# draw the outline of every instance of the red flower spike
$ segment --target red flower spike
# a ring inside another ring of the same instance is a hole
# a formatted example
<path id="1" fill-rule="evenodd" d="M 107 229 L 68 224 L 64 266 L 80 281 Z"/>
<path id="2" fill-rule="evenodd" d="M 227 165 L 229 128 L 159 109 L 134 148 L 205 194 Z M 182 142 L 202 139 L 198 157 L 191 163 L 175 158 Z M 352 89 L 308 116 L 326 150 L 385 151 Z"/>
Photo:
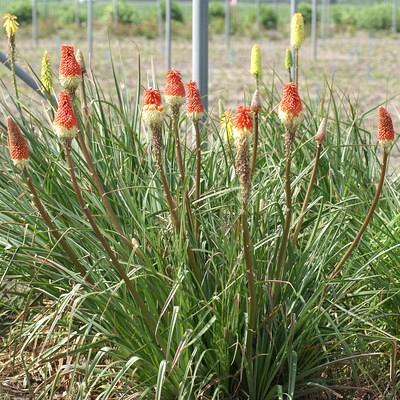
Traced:
<path id="1" fill-rule="evenodd" d="M 184 97 L 185 97 L 185 89 L 183 84 L 181 75 L 180 71 L 179 71 L 175 69 L 169 69 L 166 74 L 166 84 L 164 94 L 165 92 L 165 96 Z"/>
<path id="2" fill-rule="evenodd" d="M 187 85 L 187 111 L 190 117 L 194 120 L 199 120 L 202 116 L 204 112 L 204 107 L 202 103 L 201 97 L 196 81 L 190 81 Z"/>
<path id="3" fill-rule="evenodd" d="M 377 138 L 380 143 L 384 145 L 388 145 L 392 143 L 394 139 L 395 135 L 393 125 L 392 119 L 390 114 L 384 107 L 380 107 L 378 111 L 378 129 Z"/>
<path id="4" fill-rule="evenodd" d="M 15 165 L 25 167 L 27 162 L 29 159 L 29 149 L 27 141 L 20 130 L 18 126 L 12 117 L 7 117 L 8 139 L 8 146 L 10 155 Z"/>
<path id="5" fill-rule="evenodd" d="M 164 111 L 163 104 L 162 106 L 160 91 L 157 89 L 149 88 L 144 90 L 143 119 L 145 123 L 150 129 L 150 130 L 159 129 L 162 127 Z"/>
<path id="6" fill-rule="evenodd" d="M 233 121 L 234 128 L 242 130 L 246 130 L 251 131 L 253 125 L 251 113 L 251 108 L 242 106 L 239 106 L 236 111 Z"/>
<path id="7" fill-rule="evenodd" d="M 56 132 L 60 138 L 69 139 L 76 137 L 78 125 L 73 106 L 72 98 L 68 91 L 61 91 L 59 95 L 58 102 L 58 108 L 53 122 L 54 126 Z"/>
<path id="8" fill-rule="evenodd" d="M 296 127 L 300 121 L 302 110 L 302 104 L 301 99 L 298 93 L 298 89 L 296 83 L 289 83 L 284 85 L 283 91 L 283 95 L 279 107 L 279 116 L 282 122 L 288 129 L 292 129 Z"/>
<path id="9" fill-rule="evenodd" d="M 75 56 L 74 47 L 70 45 L 62 45 L 61 50 L 61 54 L 59 70 L 59 74 L 60 82 L 63 88 L 72 91 L 76 90 L 79 84 L 81 77 L 81 68 Z"/>
<path id="10" fill-rule="evenodd" d="M 161 106 L 161 95 L 159 90 L 157 89 L 149 88 L 144 90 L 144 106 L 153 105 L 157 107 Z"/>

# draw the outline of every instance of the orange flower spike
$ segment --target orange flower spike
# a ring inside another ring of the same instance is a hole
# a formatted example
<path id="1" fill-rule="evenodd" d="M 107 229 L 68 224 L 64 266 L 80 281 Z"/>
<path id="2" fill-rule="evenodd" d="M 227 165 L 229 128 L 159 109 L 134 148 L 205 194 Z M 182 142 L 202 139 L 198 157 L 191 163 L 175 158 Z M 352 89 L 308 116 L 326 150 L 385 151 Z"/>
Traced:
<path id="1" fill-rule="evenodd" d="M 200 93 L 196 81 L 190 81 L 187 85 L 187 111 L 188 115 L 193 121 L 197 121 L 201 119 L 204 113 L 204 107 L 202 102 Z"/>
<path id="2" fill-rule="evenodd" d="M 58 109 L 55 116 L 53 123 L 54 129 L 56 133 L 60 139 L 72 139 L 76 137 L 78 129 L 78 124 L 75 113 L 73 108 L 72 97 L 68 91 L 65 90 L 60 92 L 58 100 Z"/>
<path id="3" fill-rule="evenodd" d="M 278 114 L 281 121 L 285 126 L 289 130 L 295 130 L 301 122 L 302 114 L 302 104 L 301 99 L 298 93 L 298 89 L 296 83 L 289 83 L 284 85 L 283 91 L 283 95 L 279 107 Z"/>
<path id="4" fill-rule="evenodd" d="M 165 94 L 166 103 L 172 108 L 176 107 L 180 107 L 184 102 L 185 98 L 185 90 L 180 71 L 173 69 L 168 69 L 166 76 L 166 84 L 164 92 Z"/>
<path id="5" fill-rule="evenodd" d="M 253 121 L 251 112 L 251 108 L 242 106 L 239 106 L 237 109 L 235 114 L 233 118 L 233 136 L 236 147 L 241 144 L 243 140 L 247 140 L 247 138 L 251 132 L 253 125 Z"/>
<path id="6" fill-rule="evenodd" d="M 381 106 L 378 111 L 378 129 L 377 138 L 380 144 L 385 147 L 389 146 L 393 143 L 395 136 L 392 119 L 390 114 L 385 108 Z"/>
<path id="7" fill-rule="evenodd" d="M 8 146 L 10 155 L 13 162 L 16 166 L 22 169 L 26 166 L 29 159 L 29 155 L 30 153 L 27 141 L 20 130 L 18 126 L 12 117 L 7 117 L 8 139 Z"/>
<path id="8" fill-rule="evenodd" d="M 144 121 L 150 129 L 156 128 L 160 128 L 163 122 L 164 110 L 163 106 L 161 102 L 161 95 L 158 89 L 149 88 L 144 90 L 144 94 L 143 117 Z"/>
<path id="9" fill-rule="evenodd" d="M 81 68 L 75 56 L 74 47 L 70 45 L 61 45 L 61 54 L 59 70 L 59 79 L 61 84 L 63 88 L 71 92 L 75 91 L 79 85 L 81 78 Z"/>

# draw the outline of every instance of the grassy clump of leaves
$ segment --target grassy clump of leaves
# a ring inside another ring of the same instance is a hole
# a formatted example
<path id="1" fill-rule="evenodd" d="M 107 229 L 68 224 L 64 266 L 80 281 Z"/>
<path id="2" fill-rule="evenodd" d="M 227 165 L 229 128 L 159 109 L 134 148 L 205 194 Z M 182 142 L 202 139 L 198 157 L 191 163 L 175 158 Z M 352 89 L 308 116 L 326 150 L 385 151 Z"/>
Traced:
<path id="1" fill-rule="evenodd" d="M 222 136 L 217 119 L 210 115 L 202 128 L 201 198 L 194 205 L 200 228 L 199 240 L 189 238 L 203 277 L 198 283 L 188 263 L 189 239 L 173 230 L 163 192 L 151 155 L 150 143 L 141 125 L 141 79 L 139 75 L 133 92 L 111 65 L 115 83 L 114 93 L 105 94 L 93 71 L 86 83 L 91 112 L 85 124 L 78 115 L 88 147 L 124 233 L 134 245 L 129 247 L 112 226 L 77 142 L 71 147 L 79 185 L 100 229 L 155 320 L 161 344 L 156 342 L 138 307 L 82 213 L 70 182 L 63 149 L 51 127 L 55 102 L 25 97 L 17 107 L 14 96 L 6 92 L 0 103 L 4 115 L 14 114 L 31 147 L 29 174 L 53 220 L 90 276 L 93 285 L 80 276 L 34 207 L 30 193 L 7 155 L 5 128 L 2 124 L 0 160 L 0 268 L 1 284 L 0 313 L 2 338 L 0 375 L 16 378 L 14 384 L 44 400 L 66 391 L 70 398 L 89 398 L 198 399 L 281 399 L 369 391 L 396 395 L 396 351 L 400 297 L 398 284 L 400 251 L 398 237 L 400 180 L 387 179 L 379 208 L 359 246 L 337 279 L 328 279 L 334 267 L 359 228 L 372 199 L 379 168 L 379 157 L 370 132 L 363 127 L 366 114 L 360 114 L 350 100 L 332 91 L 332 111 L 329 116 L 329 135 L 323 148 L 316 184 L 296 246 L 290 243 L 283 269 L 276 271 L 275 266 L 284 224 L 284 131 L 274 110 L 279 99 L 275 81 L 262 89 L 264 108 L 260 115 L 260 135 L 257 161 L 247 213 L 253 247 L 258 309 L 251 360 L 247 357 L 248 313 L 248 293 L 241 238 L 237 227 L 240 213 L 239 186 L 234 168 L 234 153 Z M 293 229 L 299 215 L 315 153 L 314 136 L 321 118 L 318 102 L 305 99 L 306 116 L 298 131 L 293 153 Z M 164 162 L 168 183 L 177 199 L 182 227 L 189 223 L 184 204 L 185 195 L 178 173 L 170 118 L 164 123 Z M 190 146 L 185 146 L 186 187 L 192 188 L 195 174 L 195 153 Z M 180 125 L 182 139 L 191 135 L 191 124 L 182 115 Z"/>

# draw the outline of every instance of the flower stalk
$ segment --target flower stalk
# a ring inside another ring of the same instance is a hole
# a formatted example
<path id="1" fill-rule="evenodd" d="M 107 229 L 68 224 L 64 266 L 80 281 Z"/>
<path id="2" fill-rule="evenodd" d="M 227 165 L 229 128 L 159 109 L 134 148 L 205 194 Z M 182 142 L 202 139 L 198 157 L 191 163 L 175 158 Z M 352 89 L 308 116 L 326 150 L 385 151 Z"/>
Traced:
<path id="1" fill-rule="evenodd" d="M 294 83 L 284 84 L 283 95 L 279 107 L 279 116 L 286 129 L 285 138 L 285 155 L 286 159 L 285 170 L 285 200 L 286 208 L 284 228 L 280 245 L 277 257 L 276 267 L 276 271 L 280 273 L 286 257 L 288 243 L 292 216 L 292 203 L 291 180 L 291 170 L 293 147 L 296 131 L 301 121 L 302 115 L 302 104 L 298 92 L 297 85 Z"/>
<path id="2" fill-rule="evenodd" d="M 262 108 L 260 94 L 259 95 L 258 81 L 257 86 L 252 99 L 251 106 L 251 110 L 254 116 L 254 132 L 253 149 L 250 170 L 250 178 L 252 178 L 256 167 L 259 136 L 259 124 L 260 112 Z"/>
<path id="3" fill-rule="evenodd" d="M 327 123 L 327 119 L 328 118 L 324 117 L 321 122 L 318 130 L 315 136 L 316 145 L 316 155 L 315 155 L 313 168 L 307 189 L 298 221 L 295 228 L 294 232 L 292 236 L 292 243 L 296 244 L 303 222 L 305 214 L 307 210 L 316 179 L 322 148 L 323 143 L 325 139 Z"/>
<path id="4" fill-rule="evenodd" d="M 13 83 L 15 94 L 17 101 L 19 98 L 19 92 L 16 77 L 16 33 L 18 29 L 19 25 L 16 15 L 6 14 L 3 18 L 4 22 L 3 26 L 5 30 L 8 41 L 8 57 L 10 62 L 12 75 L 13 79 Z"/>
<path id="5" fill-rule="evenodd" d="M 66 89 L 60 96 L 63 100 L 63 108 L 69 109 L 68 102 L 72 103 L 77 89 L 80 85 L 81 91 L 82 111 L 84 122 L 83 128 L 86 130 L 87 126 L 88 116 L 87 99 L 85 90 L 84 77 L 86 69 L 82 52 L 78 51 L 78 59 L 75 55 L 73 46 L 63 45 L 61 49 L 61 54 L 59 71 L 60 83 Z M 133 250 L 132 242 L 128 239 L 123 231 L 122 227 L 118 218 L 114 211 L 102 181 L 95 167 L 89 150 L 82 131 L 77 120 L 73 123 L 76 125 L 76 136 L 93 183 L 105 209 L 112 225 L 114 229 L 120 236 L 129 249 Z M 67 109 L 67 113 L 72 113 Z M 67 98 L 71 95 L 71 99 Z"/>
<path id="6" fill-rule="evenodd" d="M 255 278 L 253 260 L 253 250 L 249 230 L 247 212 L 251 188 L 251 174 L 249 162 L 249 136 L 253 127 L 251 113 L 251 109 L 246 107 L 238 107 L 233 122 L 233 136 L 236 153 L 235 166 L 240 183 L 241 189 L 241 203 L 240 220 L 242 229 L 243 243 L 243 251 L 246 268 L 246 275 L 249 293 L 248 310 L 249 318 L 247 338 L 247 349 L 249 361 L 252 359 L 253 349 L 253 341 L 256 330 L 256 321 L 257 309 Z"/>
<path id="7" fill-rule="evenodd" d="M 189 117 L 192 121 L 195 134 L 195 150 L 196 160 L 195 175 L 195 179 L 194 202 L 198 202 L 201 196 L 201 156 L 202 158 L 201 149 L 201 143 L 200 122 L 203 117 L 204 113 L 204 107 L 201 100 L 201 96 L 196 82 L 190 81 L 187 86 L 187 113 Z M 195 233 L 197 240 L 200 236 L 200 225 L 198 217 L 195 222 Z"/>
<path id="8" fill-rule="evenodd" d="M 181 223 L 178 212 L 176 202 L 171 192 L 165 173 L 162 152 L 163 145 L 162 142 L 162 132 L 164 116 L 164 108 L 161 102 L 161 96 L 159 90 L 151 88 L 145 90 L 144 95 L 143 118 L 145 123 L 151 134 L 153 158 L 161 180 L 165 198 L 167 202 L 172 222 L 173 225 L 177 234 L 185 238 L 185 234 L 181 229 Z M 190 246 L 188 246 L 187 251 L 190 267 L 199 285 L 202 279 L 201 273 L 195 256 Z"/>
<path id="9" fill-rule="evenodd" d="M 372 219 L 380 198 L 385 178 L 389 155 L 389 149 L 394 140 L 394 130 L 391 116 L 384 107 L 380 107 L 378 111 L 378 133 L 377 138 L 383 149 L 382 164 L 378 183 L 374 198 L 365 218 L 362 225 L 356 235 L 351 244 L 335 267 L 329 278 L 334 279 L 341 271 L 343 267 L 360 241 L 364 233 Z"/>
<path id="10" fill-rule="evenodd" d="M 291 45 L 294 51 L 294 64 L 295 72 L 294 77 L 294 81 L 298 86 L 299 64 L 299 50 L 304 40 L 304 21 L 303 17 L 301 13 L 295 13 L 292 18 L 291 25 Z"/>
<path id="11" fill-rule="evenodd" d="M 87 282 L 93 284 L 93 282 L 89 276 L 87 276 L 87 271 L 81 264 L 73 251 L 67 242 L 64 236 L 60 234 L 52 220 L 43 203 L 33 183 L 27 168 L 28 166 L 30 152 L 26 139 L 12 117 L 7 117 L 8 145 L 10 156 L 15 166 L 22 172 L 22 176 L 30 191 L 31 192 L 34 204 L 42 218 L 48 227 L 50 232 L 54 238 L 58 241 L 75 268 Z"/>

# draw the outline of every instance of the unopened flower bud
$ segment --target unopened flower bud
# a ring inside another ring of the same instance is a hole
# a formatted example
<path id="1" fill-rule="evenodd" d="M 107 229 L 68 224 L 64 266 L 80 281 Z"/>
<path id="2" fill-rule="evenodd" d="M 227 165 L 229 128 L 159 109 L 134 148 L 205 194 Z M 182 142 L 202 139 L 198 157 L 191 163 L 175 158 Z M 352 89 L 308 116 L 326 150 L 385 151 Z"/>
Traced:
<path id="1" fill-rule="evenodd" d="M 324 143 L 327 131 L 327 119 L 325 116 L 321 121 L 317 133 L 314 137 L 314 138 L 318 145 L 322 145 Z"/>
<path id="2" fill-rule="evenodd" d="M 258 88 L 257 87 L 253 95 L 251 103 L 251 111 L 256 112 L 260 112 L 262 108 L 261 99 Z"/>

